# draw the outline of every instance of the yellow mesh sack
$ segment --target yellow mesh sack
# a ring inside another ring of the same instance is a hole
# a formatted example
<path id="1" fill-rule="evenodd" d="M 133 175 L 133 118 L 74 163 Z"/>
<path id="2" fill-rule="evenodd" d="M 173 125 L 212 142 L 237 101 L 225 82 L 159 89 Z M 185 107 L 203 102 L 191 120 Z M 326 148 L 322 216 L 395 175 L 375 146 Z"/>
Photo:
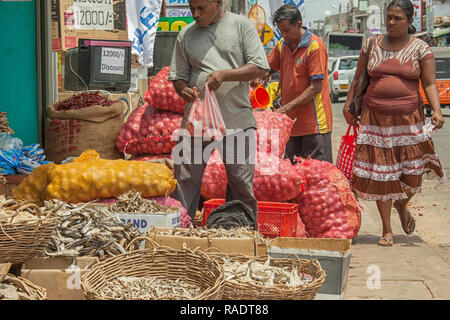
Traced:
<path id="1" fill-rule="evenodd" d="M 35 201 L 41 203 L 43 202 L 43 194 L 47 186 L 47 175 L 49 171 L 53 169 L 57 165 L 53 164 L 45 164 L 33 170 L 31 174 L 27 177 L 15 188 L 11 192 L 11 196 L 15 199 L 20 200 L 24 200 Z"/>
<path id="2" fill-rule="evenodd" d="M 177 182 L 173 176 L 173 172 L 166 166 L 162 164 L 137 161 L 97 159 L 83 162 L 73 162 L 55 166 L 47 175 L 48 184 L 44 194 L 44 200 L 57 199 L 70 203 L 87 202 L 98 199 L 116 197 L 131 190 L 140 192 L 143 197 L 163 196 L 168 195 L 174 191 Z"/>
<path id="3" fill-rule="evenodd" d="M 100 159 L 100 154 L 95 150 L 91 149 L 87 149 L 78 157 L 72 160 L 72 162 L 83 162 L 87 161 L 96 160 Z"/>

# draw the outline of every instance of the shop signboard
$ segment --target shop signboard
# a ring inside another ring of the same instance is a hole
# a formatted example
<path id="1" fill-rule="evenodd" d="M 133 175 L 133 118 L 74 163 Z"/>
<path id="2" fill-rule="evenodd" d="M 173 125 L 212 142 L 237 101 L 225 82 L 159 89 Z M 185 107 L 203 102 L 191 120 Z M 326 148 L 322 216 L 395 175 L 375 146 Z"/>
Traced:
<path id="1" fill-rule="evenodd" d="M 166 8 L 166 17 L 187 17 L 192 16 L 192 14 L 189 8 L 190 7 L 170 7 Z"/>
<path id="2" fill-rule="evenodd" d="M 165 0 L 165 3 L 166 7 L 175 6 L 188 6 L 189 4 L 189 0 Z"/>
<path id="3" fill-rule="evenodd" d="M 194 20 L 191 15 L 191 17 L 160 17 L 160 18 L 157 31 L 173 31 L 177 32 L 190 23 L 194 21 Z"/>

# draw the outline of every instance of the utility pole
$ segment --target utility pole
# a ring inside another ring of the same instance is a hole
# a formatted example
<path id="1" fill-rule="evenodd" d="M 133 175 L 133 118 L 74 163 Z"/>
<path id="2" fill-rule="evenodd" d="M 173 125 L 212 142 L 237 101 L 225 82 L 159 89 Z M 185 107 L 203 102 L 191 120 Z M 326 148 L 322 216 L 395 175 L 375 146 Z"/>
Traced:
<path id="1" fill-rule="evenodd" d="M 351 2 L 351 7 L 352 19 L 351 17 L 352 21 L 352 29 L 353 29 L 356 34 L 357 32 L 357 27 L 355 13 L 357 8 L 353 5 L 353 2 Z"/>

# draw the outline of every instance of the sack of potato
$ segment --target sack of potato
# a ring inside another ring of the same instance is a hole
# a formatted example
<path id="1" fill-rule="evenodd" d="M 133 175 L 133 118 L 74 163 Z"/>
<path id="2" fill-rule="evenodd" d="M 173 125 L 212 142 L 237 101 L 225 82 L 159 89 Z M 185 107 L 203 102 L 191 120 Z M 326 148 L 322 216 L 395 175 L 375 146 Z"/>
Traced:
<path id="1" fill-rule="evenodd" d="M 163 164 L 129 160 L 104 160 L 94 154 L 92 150 L 88 150 L 70 163 L 48 166 L 39 171 L 35 171 L 12 190 L 12 197 L 19 200 L 28 200 L 42 202 L 46 200 L 57 199 L 71 203 L 87 202 L 98 199 L 117 197 L 129 191 L 139 191 L 143 197 L 165 196 L 173 192 L 177 182 L 174 178 L 171 170 Z"/>

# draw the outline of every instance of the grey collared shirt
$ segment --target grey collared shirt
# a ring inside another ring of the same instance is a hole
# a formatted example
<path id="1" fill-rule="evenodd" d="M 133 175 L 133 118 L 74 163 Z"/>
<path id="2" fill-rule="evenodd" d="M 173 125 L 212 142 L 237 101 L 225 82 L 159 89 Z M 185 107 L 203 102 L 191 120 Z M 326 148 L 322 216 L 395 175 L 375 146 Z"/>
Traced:
<path id="1" fill-rule="evenodd" d="M 191 88 L 195 86 L 200 90 L 204 88 L 207 76 L 214 71 L 240 68 L 247 63 L 251 63 L 265 70 L 270 70 L 266 55 L 255 27 L 248 18 L 232 13 L 226 12 L 225 16 L 217 23 L 204 28 L 199 28 L 195 22 L 191 23 L 180 31 L 175 46 L 172 58 L 168 81 L 173 81 L 181 79 L 187 82 Z M 221 86 L 215 91 L 221 112 L 227 129 L 245 129 L 257 127 L 249 100 L 249 82 L 223 82 Z M 192 105 L 187 103 L 181 127 L 184 128 Z"/>

